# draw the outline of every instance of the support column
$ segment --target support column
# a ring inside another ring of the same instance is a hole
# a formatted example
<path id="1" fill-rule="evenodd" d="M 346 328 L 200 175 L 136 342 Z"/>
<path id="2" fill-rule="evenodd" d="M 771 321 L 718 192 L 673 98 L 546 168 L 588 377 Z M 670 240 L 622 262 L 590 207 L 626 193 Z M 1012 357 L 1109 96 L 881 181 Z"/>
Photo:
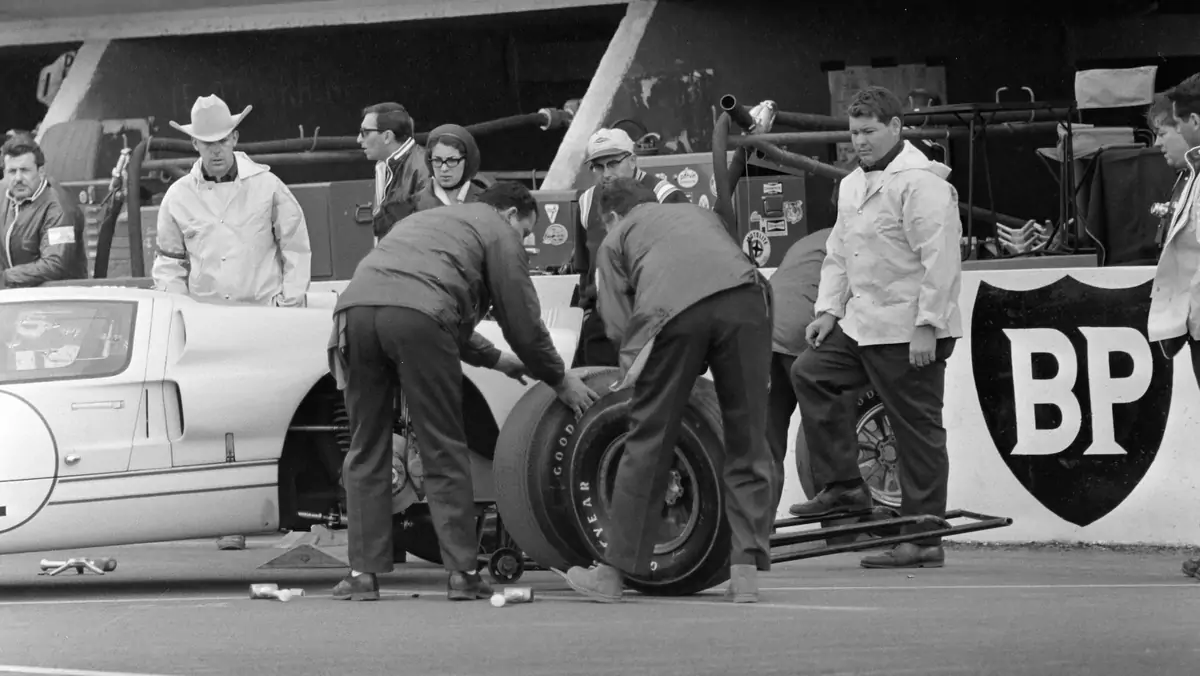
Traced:
<path id="1" fill-rule="evenodd" d="M 38 128 L 36 135 L 37 142 L 41 143 L 47 129 L 55 125 L 75 119 L 76 114 L 94 80 L 100 61 L 110 42 L 109 40 L 90 40 L 83 43 L 76 53 L 73 63 Z"/>
<path id="2" fill-rule="evenodd" d="M 565 135 L 541 189 L 548 190 L 569 190 L 573 188 L 584 159 L 587 140 L 600 127 L 611 109 L 613 101 L 632 64 L 658 0 L 630 0 L 625 16 L 618 27 L 581 101 L 579 109 Z"/>

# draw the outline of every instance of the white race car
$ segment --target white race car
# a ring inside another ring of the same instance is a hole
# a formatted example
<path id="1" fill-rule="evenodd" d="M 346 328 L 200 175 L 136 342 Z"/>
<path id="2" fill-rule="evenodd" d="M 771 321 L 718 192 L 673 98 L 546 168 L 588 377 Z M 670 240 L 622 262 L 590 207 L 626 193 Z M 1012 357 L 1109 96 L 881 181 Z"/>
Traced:
<path id="1" fill-rule="evenodd" d="M 288 309 L 212 305 L 143 288 L 81 284 L 0 291 L 0 554 L 107 546 L 311 528 L 316 523 L 344 526 L 344 496 L 339 477 L 350 438 L 343 400 L 328 372 L 326 345 L 331 329 L 331 289 L 310 292 L 310 308 Z M 608 498 L 626 426 L 629 391 L 610 393 L 616 369 L 585 368 L 587 383 L 606 395 L 578 422 L 543 383 L 520 384 L 497 372 L 464 366 L 464 408 L 481 528 L 481 556 L 493 563 L 492 576 L 513 579 L 513 556 L 553 568 L 590 563 L 604 546 Z M 652 594 L 686 594 L 722 583 L 728 577 L 728 538 L 717 472 L 721 450 L 720 416 L 710 382 L 701 378 L 693 394 L 662 514 L 662 534 L 650 575 L 630 584 Z M 394 507 L 398 549 L 435 562 L 440 558 L 421 489 L 420 440 L 412 440 L 401 406 L 395 429 Z M 555 347 L 568 363 L 575 350 L 582 312 L 569 306 L 562 279 L 535 278 Z M 478 330 L 502 349 L 508 349 L 497 323 L 484 321 Z"/>

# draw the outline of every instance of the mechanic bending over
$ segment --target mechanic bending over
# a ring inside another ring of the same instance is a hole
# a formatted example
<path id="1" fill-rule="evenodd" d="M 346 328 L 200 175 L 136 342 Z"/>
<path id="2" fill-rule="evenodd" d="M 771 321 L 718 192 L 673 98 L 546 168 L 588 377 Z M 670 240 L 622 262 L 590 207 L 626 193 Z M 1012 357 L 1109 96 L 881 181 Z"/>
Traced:
<path id="1" fill-rule="evenodd" d="M 856 94 L 848 107 L 849 127 L 861 166 L 840 181 L 837 219 L 828 240 L 813 322 L 805 329 L 810 348 L 795 360 L 792 374 L 809 454 L 832 470 L 830 483 L 810 501 L 791 507 L 791 514 L 813 517 L 869 508 L 873 502 L 858 467 L 858 445 L 853 414 L 842 402 L 870 383 L 887 410 L 896 433 L 903 515 L 945 515 L 949 468 L 943 414 L 945 364 L 962 332 L 958 299 L 961 287 L 961 227 L 956 189 L 946 180 L 950 168 L 932 161 L 901 136 L 901 103 L 893 93 L 881 87 L 867 87 Z M 860 564 L 869 568 L 940 567 L 945 563 L 940 538 L 932 537 L 898 545 L 884 554 L 863 558 Z M 906 532 L 920 532 L 937 526 L 904 526 Z"/>
<path id="2" fill-rule="evenodd" d="M 429 133 L 426 145 L 426 162 L 430 177 L 419 192 L 413 198 L 416 211 L 463 203 L 476 202 L 486 186 L 475 180 L 481 164 L 481 156 L 475 139 L 464 127 L 452 124 L 445 124 L 436 128 Z"/>
<path id="3" fill-rule="evenodd" d="M 612 518 L 603 562 L 589 569 L 573 566 L 565 575 L 571 587 L 596 601 L 621 601 L 624 574 L 648 575 L 658 532 L 657 514 L 664 502 L 682 417 L 696 379 L 710 367 L 722 411 L 725 455 L 723 474 L 724 509 L 731 528 L 731 579 L 725 595 L 735 602 L 757 601 L 757 570 L 770 570 L 769 538 L 773 525 L 774 465 L 766 443 L 767 389 L 771 350 L 770 287 L 712 211 L 692 204 L 657 204 L 655 194 L 635 179 L 609 177 L 597 188 L 596 204 L 608 232 L 597 253 L 597 306 L 610 340 L 620 347 L 621 386 L 633 385 L 631 426 L 615 478 L 610 507 Z"/>
<path id="4" fill-rule="evenodd" d="M 50 281 L 88 278 L 88 266 L 81 211 L 62 188 L 52 181 L 45 173 L 45 158 L 38 144 L 27 134 L 13 133 L 0 149 L 3 165 L 4 198 L 0 207 L 0 234 L 4 238 L 0 247 L 0 288 L 33 287 Z"/>
<path id="5" fill-rule="evenodd" d="M 392 435 L 398 387 L 405 395 L 425 473 L 425 490 L 448 578 L 449 600 L 472 600 L 491 596 L 491 587 L 479 577 L 474 492 L 462 412 L 462 362 L 499 371 L 519 380 L 530 374 L 553 388 L 561 400 L 579 414 L 598 398 L 577 376 L 566 371 L 541 318 L 541 309 L 521 240 L 536 223 L 537 205 L 527 188 L 512 182 L 499 182 L 480 195 L 480 203 L 448 206 L 415 213 L 396 225 L 362 261 L 335 306 L 335 326 L 330 344 L 330 367 L 344 393 L 353 436 L 343 471 L 347 500 L 350 574 L 333 588 L 334 600 L 378 600 L 378 575 L 394 569 L 391 475 L 393 458 Z M 502 352 L 473 330 L 490 307 L 516 356 Z"/>
<path id="6" fill-rule="evenodd" d="M 225 102 L 215 95 L 196 99 L 191 112 L 191 123 L 183 126 L 171 120 L 170 125 L 189 135 L 200 156 L 188 174 L 169 185 L 158 212 L 156 240 L 158 251 L 152 270 L 155 289 L 188 295 L 200 301 L 224 304 L 248 304 L 287 307 L 303 306 L 310 282 L 311 252 L 304 214 L 288 187 L 264 166 L 235 150 L 238 140 L 237 127 L 253 107 L 249 106 L 234 117 Z M 245 549 L 245 536 L 233 535 L 217 539 L 217 548 L 224 550 Z"/>
<path id="7" fill-rule="evenodd" d="M 385 235 L 393 225 L 415 211 L 414 198 L 430 178 L 430 174 L 424 148 L 416 144 L 413 138 L 415 123 L 405 108 L 400 103 L 386 102 L 369 106 L 362 111 L 363 116 L 358 134 L 358 141 L 367 159 L 375 162 L 375 195 L 373 203 L 373 229 L 377 240 Z"/>
<path id="8" fill-rule="evenodd" d="M 575 234 L 573 265 L 580 276 L 578 288 L 578 305 L 585 313 L 574 363 L 577 366 L 614 366 L 618 364 L 617 348 L 606 338 L 604 324 L 595 309 L 594 263 L 597 251 L 606 234 L 606 225 L 595 205 L 595 184 L 580 193 L 577 198 L 580 211 Z M 630 178 L 651 191 L 660 203 L 690 203 L 685 194 L 667 180 L 660 180 L 648 174 L 637 166 L 634 142 L 624 130 L 601 128 L 590 137 L 586 147 L 586 163 L 598 180 L 610 177 Z"/>

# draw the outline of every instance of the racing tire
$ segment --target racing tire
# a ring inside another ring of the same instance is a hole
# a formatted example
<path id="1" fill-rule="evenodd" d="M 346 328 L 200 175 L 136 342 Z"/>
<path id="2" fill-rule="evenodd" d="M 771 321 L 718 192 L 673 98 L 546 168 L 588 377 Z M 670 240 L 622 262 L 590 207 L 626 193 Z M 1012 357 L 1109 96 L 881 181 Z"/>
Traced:
<path id="1" fill-rule="evenodd" d="M 498 436 L 493 463 L 494 486 L 497 509 L 511 538 L 529 558 L 541 566 L 565 571 L 572 565 L 589 565 L 591 559 L 574 522 L 567 483 L 569 462 L 567 455 L 576 427 L 575 415 L 557 397 L 552 388 L 538 382 L 520 398 L 510 412 Z M 595 391 L 602 392 L 617 380 L 618 369 L 606 366 L 570 369 Z"/>
<path id="2" fill-rule="evenodd" d="M 683 417 L 666 498 L 661 508 L 651 510 L 657 519 L 661 514 L 658 538 L 647 575 L 625 575 L 626 586 L 649 596 L 689 596 L 720 584 L 729 578 L 730 531 L 724 512 L 724 485 L 721 473 L 724 455 L 722 417 L 712 382 L 702 378 L 696 381 Z M 632 387 L 604 394 L 578 422 L 569 444 L 571 506 L 576 525 L 591 560 L 603 560 L 605 537 L 612 525 L 608 507 L 629 423 Z"/>
<path id="3" fill-rule="evenodd" d="M 863 477 L 867 482 L 874 506 L 894 512 L 899 510 L 901 499 L 898 481 L 898 465 L 895 458 L 895 438 L 885 409 L 873 389 L 868 389 L 858 397 L 855 408 L 856 428 L 859 441 L 859 462 Z M 812 470 L 806 438 L 801 428 L 796 437 L 796 464 L 801 485 L 807 498 L 812 498 L 824 488 L 817 480 Z M 868 517 L 864 519 L 855 518 L 829 519 L 820 522 L 822 528 L 853 524 L 871 520 L 876 517 Z M 831 546 L 851 543 L 868 536 L 860 534 L 827 538 L 826 543 Z M 900 535 L 900 527 L 884 527 L 873 533 L 880 536 Z M 876 462 L 864 468 L 864 456 L 874 456 Z M 874 469 L 880 465 L 884 467 L 882 475 L 878 477 Z"/>
<path id="4" fill-rule="evenodd" d="M 875 504 L 899 510 L 901 498 L 898 479 L 899 467 L 895 458 L 895 437 L 886 411 L 873 390 L 866 390 L 857 400 L 855 413 L 860 452 L 859 463 Z M 801 485 L 807 498 L 813 498 L 824 486 L 819 485 L 812 471 L 807 443 L 802 429 L 797 433 L 796 446 L 796 461 Z M 864 456 L 875 458 L 876 464 L 864 469 Z M 882 473 L 874 472 L 874 466 L 883 465 Z"/>

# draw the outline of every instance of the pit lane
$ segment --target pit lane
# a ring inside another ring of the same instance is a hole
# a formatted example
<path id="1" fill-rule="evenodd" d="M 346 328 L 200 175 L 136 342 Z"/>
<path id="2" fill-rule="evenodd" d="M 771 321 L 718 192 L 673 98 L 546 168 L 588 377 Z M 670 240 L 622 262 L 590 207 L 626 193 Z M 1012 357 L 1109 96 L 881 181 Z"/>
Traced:
<path id="1" fill-rule="evenodd" d="M 1200 656 L 1200 584 L 1179 574 L 1180 553 L 1126 553 L 1090 550 L 1028 550 L 948 549 L 948 568 L 910 571 L 866 571 L 857 567 L 858 554 L 839 555 L 779 565 L 761 578 L 762 603 L 738 606 L 720 601 L 719 589 L 693 598 L 669 599 L 634 596 L 620 606 L 582 602 L 552 573 L 530 572 L 519 584 L 536 588 L 538 602 L 495 609 L 487 603 L 447 603 L 442 570 L 424 562 L 410 563 L 381 578 L 385 598 L 376 603 L 331 602 L 327 594 L 344 570 L 255 570 L 258 565 L 279 553 L 278 538 L 256 538 L 245 551 L 219 552 L 211 541 L 74 551 L 66 555 L 116 556 L 120 567 L 104 577 L 69 572 L 53 578 L 37 576 L 40 560 L 56 554 L 17 555 L 0 558 L 0 674 L 56 674 L 63 676 L 234 674 L 429 674 L 499 676 L 762 674 L 1070 674 L 1191 673 Z M 247 598 L 252 581 L 304 588 L 307 595 L 287 603 Z"/>

